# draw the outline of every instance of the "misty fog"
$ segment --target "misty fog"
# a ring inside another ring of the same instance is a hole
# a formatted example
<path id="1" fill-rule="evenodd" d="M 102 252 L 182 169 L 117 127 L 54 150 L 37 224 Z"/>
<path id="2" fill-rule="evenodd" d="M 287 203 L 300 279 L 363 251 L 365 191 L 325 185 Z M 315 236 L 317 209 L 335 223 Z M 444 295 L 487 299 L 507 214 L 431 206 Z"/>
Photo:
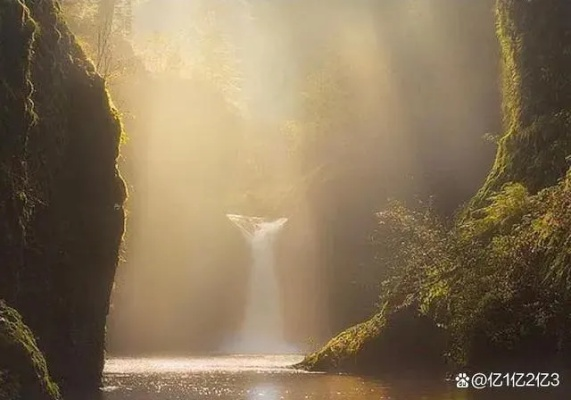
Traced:
<path id="1" fill-rule="evenodd" d="M 108 322 L 108 347 L 111 353 L 218 352 L 227 340 L 237 334 L 243 321 L 252 261 L 250 250 L 235 226 L 225 217 L 227 213 L 290 219 L 276 240 L 277 272 L 287 340 L 305 352 L 340 330 L 369 316 L 375 309 L 382 266 L 375 264 L 368 237 L 375 225 L 375 214 L 390 197 L 409 201 L 435 194 L 434 203 L 440 214 L 449 215 L 478 188 L 490 166 L 495 147 L 483 139 L 485 133 L 497 134 L 501 127 L 498 87 L 498 54 L 491 1 L 284 1 L 214 1 L 150 0 L 131 3 L 127 38 L 134 50 L 131 54 L 118 44 L 109 51 L 121 67 L 108 78 L 111 93 L 124 117 L 128 138 L 122 149 L 121 168 L 129 185 L 128 228 Z"/>

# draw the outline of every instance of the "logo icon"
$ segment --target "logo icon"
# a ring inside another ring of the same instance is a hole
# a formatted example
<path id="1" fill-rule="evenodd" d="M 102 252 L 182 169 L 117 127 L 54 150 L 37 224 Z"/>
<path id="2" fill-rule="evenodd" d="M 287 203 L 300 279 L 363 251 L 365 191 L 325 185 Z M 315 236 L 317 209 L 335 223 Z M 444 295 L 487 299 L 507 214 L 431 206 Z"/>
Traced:
<path id="1" fill-rule="evenodd" d="M 469 386 L 469 381 L 470 379 L 466 373 L 458 373 L 455 378 L 457 388 L 468 388 Z"/>

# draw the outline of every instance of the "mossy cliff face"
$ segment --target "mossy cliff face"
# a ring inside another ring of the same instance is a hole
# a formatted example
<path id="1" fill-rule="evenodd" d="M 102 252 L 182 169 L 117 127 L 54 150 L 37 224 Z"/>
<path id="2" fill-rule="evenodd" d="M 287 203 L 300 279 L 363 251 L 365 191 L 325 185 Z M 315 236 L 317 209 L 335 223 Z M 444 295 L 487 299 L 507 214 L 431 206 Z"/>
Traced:
<path id="1" fill-rule="evenodd" d="M 395 272 L 387 289 L 383 292 L 384 308 L 377 316 L 338 335 L 320 351 L 307 357 L 300 366 L 310 369 L 356 371 L 366 368 L 386 372 L 394 361 L 404 361 L 406 367 L 426 370 L 442 364 L 443 355 L 454 366 L 493 370 L 506 367 L 568 368 L 571 351 L 570 321 L 571 299 L 570 234 L 571 174 L 567 158 L 571 152 L 571 2 L 564 0 L 498 0 L 496 5 L 498 36 L 502 49 L 504 111 L 506 133 L 500 141 L 496 161 L 486 182 L 452 227 L 448 227 L 423 217 L 424 213 L 389 210 L 381 214 L 400 216 L 386 219 L 385 227 L 390 227 L 381 241 L 393 244 L 382 266 Z M 400 350 L 401 340 L 409 345 L 418 344 L 418 353 L 424 355 L 419 362 L 404 349 Z M 434 332 L 429 338 L 414 334 L 426 330 Z M 391 228 L 397 233 L 398 241 L 391 242 Z M 442 337 L 437 327 L 443 327 Z"/>
<path id="2" fill-rule="evenodd" d="M 110 103 L 103 80 L 97 75 L 61 19 L 57 3 L 49 0 L 34 1 L 0 0 L 0 258 L 0 296 L 17 309 L 38 339 L 38 347 L 44 352 L 53 378 L 64 387 L 79 386 L 86 389 L 99 387 L 103 363 L 105 321 L 124 228 L 123 202 L 126 196 L 125 187 L 116 167 L 118 149 L 122 128 L 116 112 Z"/>
<path id="3" fill-rule="evenodd" d="M 571 59 L 571 2 L 563 0 L 497 0 L 496 8 L 497 20 L 497 34 L 502 51 L 503 108 L 505 132 L 499 143 L 496 161 L 486 182 L 474 200 L 478 206 L 494 191 L 498 190 L 507 182 L 520 182 L 532 193 L 556 183 L 565 173 L 569 165 L 566 159 L 571 153 Z"/>
<path id="4" fill-rule="evenodd" d="M 33 335 L 29 328 L 25 325 L 17 311 L 7 306 L 4 302 L 0 300 L 0 352 L 1 356 L 0 361 L 0 400 L 17 400 L 21 399 L 56 400 L 61 398 L 58 387 L 51 379 L 48 372 L 45 359 L 39 350 Z"/>

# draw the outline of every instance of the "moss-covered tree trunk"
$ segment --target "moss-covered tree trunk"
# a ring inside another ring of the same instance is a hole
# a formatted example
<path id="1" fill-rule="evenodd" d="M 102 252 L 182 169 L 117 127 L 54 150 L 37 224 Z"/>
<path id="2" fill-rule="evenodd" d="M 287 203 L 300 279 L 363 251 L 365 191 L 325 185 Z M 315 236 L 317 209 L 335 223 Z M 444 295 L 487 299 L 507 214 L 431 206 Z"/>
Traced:
<path id="1" fill-rule="evenodd" d="M 554 184 L 563 177 L 568 167 L 567 157 L 571 154 L 571 2 L 567 0 L 497 0 L 497 33 L 502 52 L 503 90 L 503 99 L 505 134 L 500 141 L 495 164 L 485 184 L 474 200 L 477 207 L 506 182 L 519 182 L 525 185 L 532 193 Z"/>
<path id="2" fill-rule="evenodd" d="M 103 80 L 97 75 L 61 19 L 58 3 L 50 0 L 0 0 L 0 296 L 21 313 L 26 323 L 37 336 L 39 348 L 44 352 L 52 375 L 64 388 L 76 386 L 87 389 L 99 387 L 103 363 L 105 323 L 124 225 L 123 203 L 125 198 L 125 187 L 116 167 L 121 129 L 120 121 L 109 100 Z"/>

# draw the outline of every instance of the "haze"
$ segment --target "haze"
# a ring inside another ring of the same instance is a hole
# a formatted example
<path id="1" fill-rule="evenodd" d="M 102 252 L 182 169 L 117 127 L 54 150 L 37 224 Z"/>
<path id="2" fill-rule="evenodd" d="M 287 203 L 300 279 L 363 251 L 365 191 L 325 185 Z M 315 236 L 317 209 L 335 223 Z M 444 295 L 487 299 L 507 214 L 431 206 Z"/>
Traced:
<path id="1" fill-rule="evenodd" d="M 494 146 L 483 139 L 485 133 L 497 133 L 501 125 L 497 88 L 498 60 L 491 1 L 454 2 L 442 0 L 409 1 L 211 1 L 153 0 L 131 3 L 132 23 L 110 48 L 109 86 L 124 119 L 129 137 L 122 149 L 122 169 L 130 188 L 128 230 L 108 324 L 108 347 L 112 354 L 219 352 L 239 331 L 245 315 L 252 260 L 250 250 L 237 228 L 226 218 L 226 213 L 289 219 L 275 242 L 276 270 L 287 341 L 301 351 L 312 349 L 338 331 L 373 314 L 384 269 L 375 263 L 369 237 L 376 222 L 374 215 L 390 197 L 408 202 L 434 194 L 434 204 L 440 214 L 449 215 L 479 187 L 492 161 Z"/>

